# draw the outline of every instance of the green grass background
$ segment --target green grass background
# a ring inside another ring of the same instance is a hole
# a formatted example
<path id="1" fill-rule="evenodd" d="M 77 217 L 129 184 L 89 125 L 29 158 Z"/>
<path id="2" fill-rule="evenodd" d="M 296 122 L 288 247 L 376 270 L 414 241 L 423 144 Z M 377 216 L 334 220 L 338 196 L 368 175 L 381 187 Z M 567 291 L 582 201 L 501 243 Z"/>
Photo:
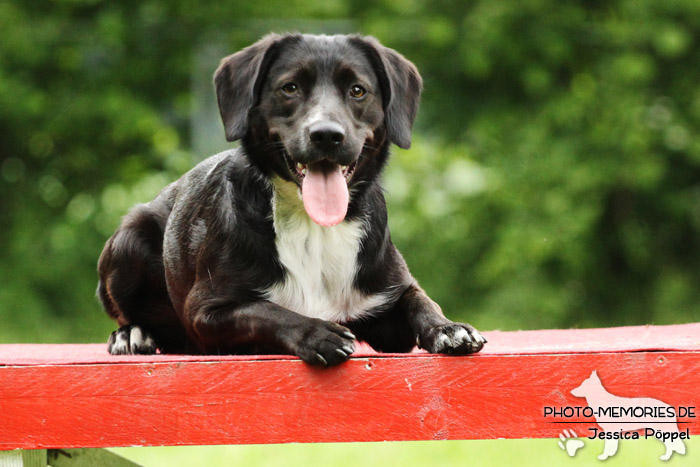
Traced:
<path id="1" fill-rule="evenodd" d="M 683 457 L 675 453 L 669 461 L 665 462 L 658 459 L 664 452 L 664 446 L 660 441 L 648 439 L 621 441 L 616 455 L 602 462 L 596 458 L 603 451 L 603 441 L 583 439 L 586 444 L 571 458 L 558 447 L 556 439 L 449 441 L 307 444 L 175 447 L 147 447 L 110 449 L 115 452 L 147 467 L 224 466 L 301 466 L 310 465 L 347 467 L 372 466 L 515 466 L 519 467 L 572 465 L 577 466 L 696 466 L 700 465 L 700 439 L 691 436 L 691 440 L 686 440 L 686 453 Z"/>

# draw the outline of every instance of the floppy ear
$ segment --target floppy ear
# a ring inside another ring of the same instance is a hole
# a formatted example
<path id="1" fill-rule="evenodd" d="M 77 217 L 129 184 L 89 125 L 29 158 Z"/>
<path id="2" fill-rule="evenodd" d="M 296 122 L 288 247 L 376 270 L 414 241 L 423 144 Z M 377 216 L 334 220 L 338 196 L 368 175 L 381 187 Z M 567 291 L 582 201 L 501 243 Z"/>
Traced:
<path id="1" fill-rule="evenodd" d="M 395 51 L 380 44 L 378 40 L 370 36 L 364 37 L 355 36 L 349 40 L 362 50 L 367 55 L 377 74 L 382 92 L 385 119 L 389 139 L 400 147 L 406 149 L 410 147 L 411 141 L 411 130 L 418 108 L 422 86 L 422 80 L 415 65 Z"/>
<path id="2" fill-rule="evenodd" d="M 250 110 L 257 102 L 262 81 L 267 68 L 277 55 L 279 47 L 283 41 L 292 37 L 269 34 L 254 44 L 238 52 L 223 59 L 214 75 L 214 81 L 220 113 L 225 129 L 227 141 L 234 141 L 242 138 L 246 134 L 248 126 L 248 114 Z"/>

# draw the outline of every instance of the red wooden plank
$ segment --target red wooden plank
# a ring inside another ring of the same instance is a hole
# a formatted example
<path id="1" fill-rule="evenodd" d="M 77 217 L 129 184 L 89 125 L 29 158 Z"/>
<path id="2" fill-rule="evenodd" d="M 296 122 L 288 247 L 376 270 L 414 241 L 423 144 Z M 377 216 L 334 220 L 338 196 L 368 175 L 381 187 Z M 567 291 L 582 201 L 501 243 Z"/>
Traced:
<path id="1" fill-rule="evenodd" d="M 355 358 L 342 365 L 328 369 L 312 368 L 293 358 L 206 357 L 210 360 L 163 361 L 170 356 L 119 358 L 120 364 L 84 362 L 75 354 L 75 362 L 56 365 L 36 363 L 0 367 L 0 449 L 264 443 L 555 437 L 565 428 L 573 428 L 583 435 L 595 423 L 578 418 L 558 419 L 544 416 L 545 407 L 585 407 L 585 401 L 569 393 L 596 369 L 607 391 L 622 397 L 654 397 L 676 407 L 700 407 L 700 351 L 629 352 L 615 353 L 588 347 L 587 353 L 484 353 L 464 358 L 419 354 L 397 357 L 378 355 Z M 679 427 L 697 435 L 700 430 L 695 418 L 685 417 Z M 498 349 L 500 340 L 518 333 L 487 333 L 490 344 Z M 545 341 L 552 335 L 551 331 L 529 333 L 529 337 Z M 567 331 L 573 336 L 585 331 Z"/>
<path id="2" fill-rule="evenodd" d="M 492 331 L 482 333 L 490 340 L 481 355 L 545 354 L 619 352 L 647 350 L 689 351 L 700 350 L 700 323 L 689 324 L 660 326 L 638 326 L 590 329 L 519 331 L 512 332 Z M 107 353 L 105 344 L 0 344 L 0 365 L 45 365 L 106 363 L 226 361 L 234 361 L 296 359 L 289 356 L 199 356 L 175 355 L 137 356 L 112 356 Z M 377 354 L 367 345 L 359 345 L 355 357 L 380 356 L 402 358 L 407 354 Z M 416 349 L 417 354 L 428 355 Z"/>

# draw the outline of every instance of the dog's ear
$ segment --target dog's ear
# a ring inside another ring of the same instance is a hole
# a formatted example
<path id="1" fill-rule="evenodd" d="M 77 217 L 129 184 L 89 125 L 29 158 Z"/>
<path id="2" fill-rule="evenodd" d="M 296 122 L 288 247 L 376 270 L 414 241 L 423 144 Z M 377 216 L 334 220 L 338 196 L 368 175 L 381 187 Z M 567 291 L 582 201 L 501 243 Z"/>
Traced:
<path id="1" fill-rule="evenodd" d="M 349 38 L 351 42 L 362 50 L 369 59 L 377 74 L 382 94 L 386 125 L 389 139 L 400 147 L 406 149 L 410 147 L 411 141 L 411 130 L 418 108 L 422 86 L 422 80 L 415 65 L 394 50 L 380 44 L 378 40 L 370 36 L 362 37 L 357 36 Z"/>
<path id="2" fill-rule="evenodd" d="M 220 114 L 225 128 L 226 137 L 228 141 L 235 141 L 245 136 L 248 128 L 248 114 L 250 110 L 257 102 L 262 82 L 267 69 L 277 55 L 282 43 L 294 36 L 288 35 L 269 34 L 254 44 L 238 52 L 223 59 L 214 75 L 214 81 Z"/>

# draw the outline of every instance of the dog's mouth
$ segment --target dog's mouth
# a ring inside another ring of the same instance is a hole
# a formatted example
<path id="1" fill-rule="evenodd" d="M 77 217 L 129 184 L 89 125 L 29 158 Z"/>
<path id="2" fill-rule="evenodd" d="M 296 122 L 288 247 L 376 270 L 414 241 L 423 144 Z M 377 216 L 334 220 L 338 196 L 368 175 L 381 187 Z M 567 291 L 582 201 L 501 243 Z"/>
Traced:
<path id="1" fill-rule="evenodd" d="M 314 163 L 306 164 L 299 162 L 295 162 L 286 151 L 283 151 L 285 161 L 294 180 L 296 182 L 301 186 L 306 175 L 309 166 L 313 167 L 320 165 L 330 164 L 338 166 L 338 164 L 334 164 L 327 161 L 322 161 Z M 358 160 L 357 160 L 348 165 L 339 165 L 341 172 L 348 184 L 356 168 Z"/>
<path id="2" fill-rule="evenodd" d="M 323 160 L 307 164 L 294 161 L 284 150 L 284 156 L 292 177 L 301 188 L 302 199 L 306 212 L 313 221 L 322 226 L 327 227 L 336 225 L 343 221 L 347 213 L 349 198 L 348 184 L 357 166 L 357 160 L 346 166 L 337 164 L 328 160 Z"/>

